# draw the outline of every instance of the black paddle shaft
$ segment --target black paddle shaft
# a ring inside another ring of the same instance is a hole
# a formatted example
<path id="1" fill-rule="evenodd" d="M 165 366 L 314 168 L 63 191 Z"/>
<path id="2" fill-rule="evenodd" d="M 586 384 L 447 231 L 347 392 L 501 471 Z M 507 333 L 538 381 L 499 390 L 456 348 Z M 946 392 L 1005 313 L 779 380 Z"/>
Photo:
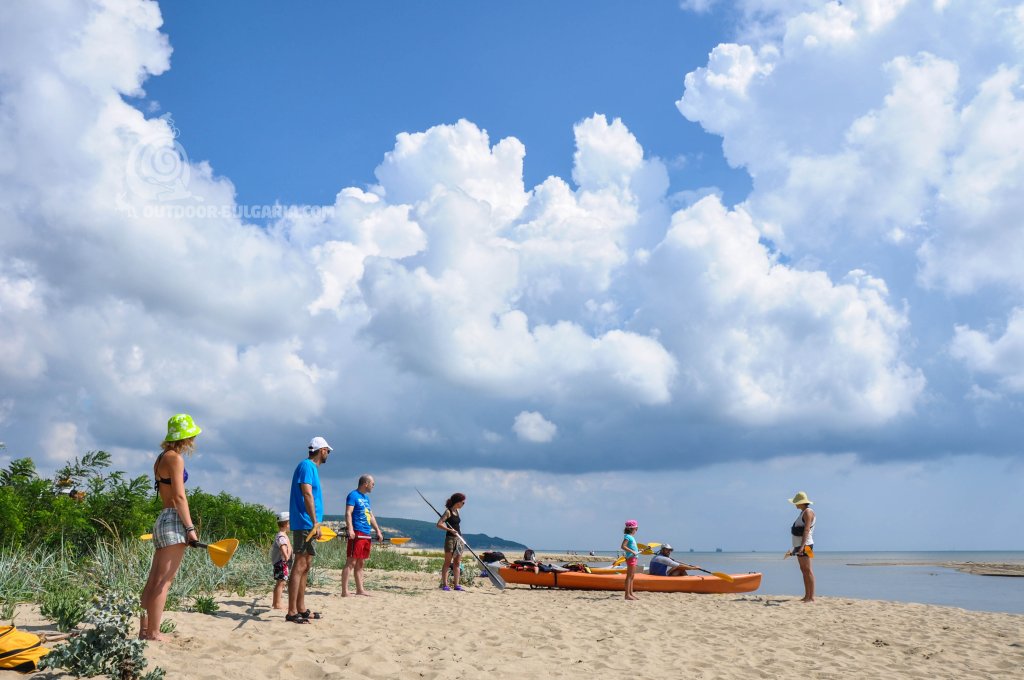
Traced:
<path id="1" fill-rule="evenodd" d="M 491 571 L 490 567 L 477 555 L 467 543 L 463 539 L 463 544 L 478 562 L 493 584 L 499 589 L 504 589 L 506 584 L 500 576 Z M 418 489 L 415 489 L 420 496 L 437 515 L 440 519 L 442 515 Z M 445 522 L 445 527 L 451 531 L 455 531 Z"/>

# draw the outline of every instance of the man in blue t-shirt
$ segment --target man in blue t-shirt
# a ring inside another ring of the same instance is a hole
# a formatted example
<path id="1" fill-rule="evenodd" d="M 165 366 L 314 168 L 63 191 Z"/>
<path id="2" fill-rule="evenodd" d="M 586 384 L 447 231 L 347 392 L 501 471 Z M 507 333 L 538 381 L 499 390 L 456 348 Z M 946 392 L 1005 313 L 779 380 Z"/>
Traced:
<path id="1" fill-rule="evenodd" d="M 346 500 L 347 558 L 342 575 L 342 597 L 348 596 L 348 580 L 350 571 L 353 572 L 356 588 L 356 595 L 367 595 L 363 587 L 362 574 L 365 561 L 370 555 L 371 547 L 371 529 L 375 532 L 378 540 L 382 542 L 383 536 L 370 509 L 370 501 L 368 495 L 376 485 L 372 475 L 362 475 L 358 481 L 358 488 L 350 492 Z"/>
<path id="2" fill-rule="evenodd" d="M 308 458 L 300 462 L 294 472 L 290 489 L 289 513 L 293 533 L 294 563 L 289 578 L 289 609 L 285 620 L 296 623 L 308 623 L 310 618 L 320 618 L 320 614 L 306 609 L 304 599 L 308 576 L 315 553 L 315 542 L 321 535 L 320 524 L 323 518 L 323 505 L 318 467 L 326 461 L 332 449 L 324 438 L 318 436 L 311 440 L 308 447 Z"/>
<path id="3" fill-rule="evenodd" d="M 661 545 L 658 555 L 651 559 L 648 569 L 650 575 L 659 576 L 688 576 L 687 569 L 695 568 L 690 565 L 677 562 L 670 557 L 673 550 L 672 546 L 668 544 Z"/>

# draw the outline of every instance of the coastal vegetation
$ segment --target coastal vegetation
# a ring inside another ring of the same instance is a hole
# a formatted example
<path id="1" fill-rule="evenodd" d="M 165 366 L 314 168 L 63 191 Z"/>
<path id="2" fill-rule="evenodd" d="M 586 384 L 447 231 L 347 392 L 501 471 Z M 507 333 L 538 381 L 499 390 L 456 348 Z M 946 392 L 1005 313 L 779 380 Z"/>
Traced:
<path id="1" fill-rule="evenodd" d="M 111 457 L 104 451 L 90 452 L 59 469 L 51 479 L 40 476 L 31 458 L 16 459 L 0 471 L 0 567 L 0 622 L 13 620 L 18 603 L 37 603 L 43 615 L 63 631 L 75 630 L 89 614 L 91 603 L 107 592 L 140 594 L 147 576 L 153 550 L 151 542 L 138 539 L 149 531 L 160 507 L 148 476 L 131 479 L 121 472 L 109 471 Z M 192 515 L 204 541 L 235 536 L 241 544 L 226 568 L 216 568 L 203 550 L 188 551 L 168 596 L 167 609 L 215 613 L 214 593 L 260 596 L 274 588 L 268 550 L 277 525 L 272 511 L 224 493 L 213 495 L 196 489 L 188 491 Z M 415 557 L 385 544 L 374 548 L 366 568 L 381 571 L 440 571 L 441 559 L 435 555 Z M 325 585 L 330 579 L 326 571 L 341 569 L 345 561 L 345 543 L 339 539 L 320 545 L 311 578 L 314 585 Z"/>
<path id="2" fill-rule="evenodd" d="M 4 548 L 65 548 L 85 554 L 102 541 L 134 538 L 150 530 L 161 503 L 152 490 L 152 479 L 144 474 L 130 479 L 122 471 L 109 471 L 111 457 L 106 451 L 91 451 L 58 469 L 52 478 L 40 477 L 32 458 L 17 458 L 0 471 L 0 515 L 5 519 L 0 525 L 0 545 Z M 233 536 L 243 542 L 267 543 L 276 530 L 273 512 L 261 505 L 248 503 L 225 493 L 211 494 L 198 489 L 189 490 L 189 500 L 193 521 L 204 538 Z"/>

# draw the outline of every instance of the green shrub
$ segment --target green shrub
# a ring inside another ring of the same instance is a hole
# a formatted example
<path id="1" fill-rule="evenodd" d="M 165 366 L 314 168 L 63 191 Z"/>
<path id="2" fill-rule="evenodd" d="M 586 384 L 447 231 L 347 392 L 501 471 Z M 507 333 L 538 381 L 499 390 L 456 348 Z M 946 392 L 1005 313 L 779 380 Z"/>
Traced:
<path id="1" fill-rule="evenodd" d="M 32 458 L 14 459 L 6 469 L 0 469 L 0 515 L 5 519 L 0 525 L 0 546 L 11 548 L 43 546 L 54 550 L 69 545 L 83 555 L 101 540 L 127 541 L 149 531 L 161 507 L 160 499 L 152 491 L 152 480 L 145 474 L 129 480 L 121 471 L 109 472 L 110 455 L 103 451 L 93 451 L 75 459 L 57 471 L 52 479 L 39 478 Z M 188 491 L 192 520 L 205 540 L 236 537 L 241 541 L 268 544 L 276 529 L 274 514 L 263 506 L 245 502 L 224 492 L 214 495 L 196 489 Z"/>
<path id="2" fill-rule="evenodd" d="M 103 593 L 94 600 L 86 615 L 86 621 L 92 625 L 65 643 L 56 646 L 41 662 L 40 667 L 47 670 L 62 669 L 77 677 L 105 675 L 113 680 L 161 680 L 165 674 L 161 667 L 144 674 L 147 663 L 143 652 L 147 643 L 134 635 L 133 622 L 136 611 L 137 595 L 113 591 Z"/>
<path id="3" fill-rule="evenodd" d="M 160 633 L 167 634 L 173 633 L 176 629 L 176 623 L 170 619 L 162 621 L 159 629 Z"/>
<path id="4" fill-rule="evenodd" d="M 90 591 L 73 583 L 65 583 L 60 587 L 49 590 L 44 593 L 40 602 L 40 612 L 43 617 L 54 622 L 60 632 L 68 632 L 75 628 L 84 620 L 92 595 Z"/>
<path id="5" fill-rule="evenodd" d="M 194 600 L 192 610 L 198 613 L 210 615 L 219 610 L 219 606 L 211 596 L 207 595 L 198 595 Z"/>

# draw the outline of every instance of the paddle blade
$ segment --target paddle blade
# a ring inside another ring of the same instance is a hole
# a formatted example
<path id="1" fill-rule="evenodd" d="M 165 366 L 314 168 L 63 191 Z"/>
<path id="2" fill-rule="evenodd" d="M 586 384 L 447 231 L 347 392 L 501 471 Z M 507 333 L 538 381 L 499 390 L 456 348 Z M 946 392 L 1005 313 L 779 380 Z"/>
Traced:
<path id="1" fill-rule="evenodd" d="M 620 556 L 610 565 L 613 567 L 615 567 L 619 565 L 624 563 L 626 559 L 624 556 Z"/>
<path id="2" fill-rule="evenodd" d="M 396 545 L 402 545 L 410 541 L 412 537 L 397 537 L 395 538 L 389 538 L 389 542 Z"/>
<path id="3" fill-rule="evenodd" d="M 501 591 L 506 587 L 506 584 L 501 576 L 496 571 L 492 571 L 490 567 L 481 562 L 484 570 L 492 584 Z"/>
<path id="4" fill-rule="evenodd" d="M 337 533 L 329 526 L 321 525 L 321 534 L 317 541 L 318 542 L 326 542 L 333 539 L 337 537 Z"/>
<path id="5" fill-rule="evenodd" d="M 238 539 L 231 538 L 229 539 L 224 539 L 215 543 L 205 546 L 212 562 L 218 567 L 223 568 L 228 564 L 238 547 L 239 543 Z"/>
<path id="6" fill-rule="evenodd" d="M 152 540 L 153 536 L 154 535 L 150 533 L 146 533 L 139 536 L 139 540 L 145 541 Z"/>
<path id="7" fill-rule="evenodd" d="M 732 583 L 735 581 L 734 577 L 728 574 L 720 572 L 711 572 L 712 575 L 718 578 L 727 582 Z"/>
<path id="8" fill-rule="evenodd" d="M 813 549 L 809 546 L 807 547 L 806 547 L 804 552 L 809 558 L 813 558 L 814 554 Z"/>

